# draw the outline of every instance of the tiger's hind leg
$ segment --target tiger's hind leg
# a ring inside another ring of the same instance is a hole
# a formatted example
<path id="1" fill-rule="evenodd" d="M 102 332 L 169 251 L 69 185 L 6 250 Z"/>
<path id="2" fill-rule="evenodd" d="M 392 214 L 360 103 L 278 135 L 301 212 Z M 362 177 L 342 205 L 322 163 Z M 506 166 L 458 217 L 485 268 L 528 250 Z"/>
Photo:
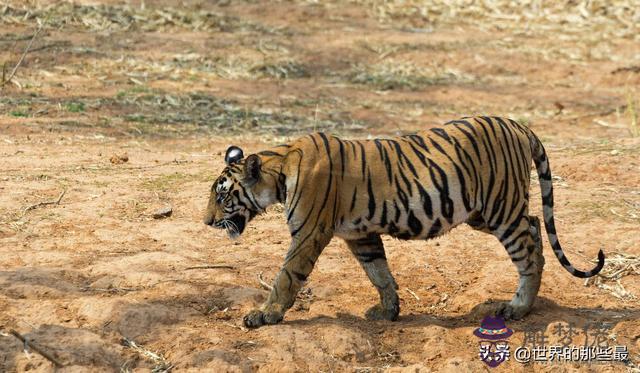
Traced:
<path id="1" fill-rule="evenodd" d="M 510 302 L 501 304 L 495 314 L 506 319 L 520 319 L 530 312 L 540 287 L 544 260 L 542 252 L 542 245 L 540 225 L 538 217 L 523 215 L 518 219 L 514 220 L 512 224 L 507 226 L 502 226 L 492 231 L 501 241 L 517 268 L 519 276 L 519 285 L 515 294 Z"/>
<path id="2" fill-rule="evenodd" d="M 372 234 L 364 238 L 355 240 L 346 240 L 348 246 L 351 251 L 356 257 L 371 281 L 378 291 L 380 296 L 380 303 L 370 308 L 365 314 L 368 320 L 396 320 L 399 313 L 399 299 L 396 291 L 398 287 L 392 275 L 389 270 L 382 241 L 379 235 Z"/>

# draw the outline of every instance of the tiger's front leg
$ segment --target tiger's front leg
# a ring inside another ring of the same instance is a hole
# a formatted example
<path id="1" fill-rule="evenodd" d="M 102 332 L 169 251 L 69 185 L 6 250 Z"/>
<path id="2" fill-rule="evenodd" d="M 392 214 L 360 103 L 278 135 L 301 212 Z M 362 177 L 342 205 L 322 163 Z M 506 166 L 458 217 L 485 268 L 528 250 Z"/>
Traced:
<path id="1" fill-rule="evenodd" d="M 394 321 L 398 318 L 399 310 L 399 298 L 396 291 L 398 287 L 389 269 L 382 241 L 380 235 L 372 234 L 368 236 L 360 239 L 346 241 L 349 248 L 356 257 L 372 283 L 378 291 L 380 298 L 380 303 L 370 308 L 366 313 L 367 319 L 374 320 L 389 320 Z"/>
<path id="2" fill-rule="evenodd" d="M 273 288 L 267 300 L 260 308 L 250 311 L 243 319 L 245 327 L 255 328 L 268 324 L 276 324 L 282 320 L 286 311 L 293 305 L 296 295 L 310 274 L 317 259 L 331 238 L 331 234 L 315 231 L 310 233 L 302 234 L 292 237 L 292 242 L 283 266 L 275 278 Z"/>

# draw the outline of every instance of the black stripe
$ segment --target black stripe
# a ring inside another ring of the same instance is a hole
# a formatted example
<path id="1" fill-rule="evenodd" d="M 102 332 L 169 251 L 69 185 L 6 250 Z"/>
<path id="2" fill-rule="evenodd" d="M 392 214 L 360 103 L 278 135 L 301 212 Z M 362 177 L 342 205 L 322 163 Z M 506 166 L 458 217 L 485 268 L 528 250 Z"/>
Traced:
<path id="1" fill-rule="evenodd" d="M 467 212 L 472 210 L 470 204 L 469 197 L 467 194 L 466 180 L 461 170 L 457 164 L 450 156 L 437 142 L 430 138 L 429 140 L 436 149 L 448 158 L 452 165 L 453 165 L 460 183 L 460 192 L 463 202 L 464 207 Z"/>
<path id="2" fill-rule="evenodd" d="M 514 262 L 518 262 L 526 259 L 529 255 L 530 254 L 526 253 L 525 254 L 519 257 L 510 256 L 513 263 Z"/>
<path id="3" fill-rule="evenodd" d="M 408 220 L 408 224 L 413 234 L 413 236 L 418 236 L 421 234 L 422 230 L 423 229 L 422 224 L 419 219 L 416 218 L 413 212 L 414 211 L 409 211 Z"/>
<path id="4" fill-rule="evenodd" d="M 517 235 L 517 236 L 510 240 L 506 242 L 502 241 L 503 242 L 503 246 L 508 249 L 508 248 L 512 246 L 519 240 L 530 234 L 528 230 L 524 230 Z"/>
<path id="5" fill-rule="evenodd" d="M 369 220 L 371 220 L 372 219 L 375 213 L 376 207 L 375 196 L 373 192 L 372 183 L 371 173 L 369 169 L 368 174 L 367 186 L 369 200 L 368 203 L 369 214 L 367 218 Z"/>
<path id="6" fill-rule="evenodd" d="M 483 132 L 482 140 L 489 163 L 489 180 L 485 195 L 484 196 L 482 209 L 481 210 L 486 219 L 486 209 L 489 205 L 491 194 L 494 189 L 496 174 L 497 165 L 496 164 L 496 156 L 490 140 L 490 136 L 483 122 L 477 119 L 474 119 L 480 127 Z"/>
<path id="7" fill-rule="evenodd" d="M 463 125 L 468 128 L 470 128 L 473 132 L 473 136 L 472 134 L 468 132 L 460 126 L 455 126 L 455 128 L 464 134 L 472 145 L 477 156 L 478 160 L 479 163 L 482 164 L 482 159 L 480 155 L 480 152 L 477 140 L 477 134 L 474 129 L 469 122 L 465 121 L 464 121 Z"/>
<path id="8" fill-rule="evenodd" d="M 398 197 L 403 205 L 404 209 L 407 210 L 409 209 L 409 199 L 406 192 L 403 190 L 399 184 L 397 177 L 395 179 L 396 191 L 397 195 L 398 193 Z"/>
<path id="9" fill-rule="evenodd" d="M 398 206 L 397 202 L 394 199 L 393 202 L 395 212 L 394 221 L 394 222 L 398 223 L 401 213 L 401 211 L 399 207 Z"/>
<path id="10" fill-rule="evenodd" d="M 329 162 L 329 174 L 328 183 L 323 201 L 320 206 L 320 212 L 325 208 L 331 188 L 333 175 L 333 163 L 329 143 L 327 137 L 323 132 L 318 134 L 322 139 L 325 145 L 325 149 Z M 291 236 L 296 236 L 300 231 L 304 227 L 308 221 L 315 207 L 315 200 L 313 206 L 309 212 L 302 224 L 291 232 Z M 307 237 L 314 231 L 312 229 Z"/>
<path id="11" fill-rule="evenodd" d="M 431 238 L 435 237 L 440 233 L 442 226 L 441 222 L 439 218 L 436 218 L 436 219 L 430 228 L 427 238 Z"/>
<path id="12" fill-rule="evenodd" d="M 293 272 L 292 270 L 293 275 L 296 277 L 299 282 L 303 282 L 307 280 L 308 276 L 300 272 L 294 270 Z"/>
<path id="13" fill-rule="evenodd" d="M 506 245 L 504 246 L 508 248 L 507 249 L 507 251 L 510 256 L 524 249 L 525 247 L 524 245 L 520 244 L 513 246 L 513 248 L 511 247 L 507 247 Z M 513 250 L 511 249 L 515 248 L 515 250 Z"/>
<path id="14" fill-rule="evenodd" d="M 339 146 L 339 150 L 341 161 L 341 178 L 344 179 L 345 173 L 345 151 L 343 143 L 339 138 L 335 137 L 334 137 L 338 142 Z"/>
<path id="15" fill-rule="evenodd" d="M 386 256 L 384 252 L 385 251 L 376 251 L 372 252 L 366 252 L 362 253 L 358 252 L 356 256 L 359 261 L 363 263 L 368 263 L 378 259 L 381 259 L 386 260 Z"/>
<path id="16" fill-rule="evenodd" d="M 401 166 L 402 165 L 406 164 L 409 169 L 415 177 L 418 177 L 416 170 L 414 166 L 410 160 L 403 151 L 400 145 L 397 141 L 393 140 L 388 140 L 388 142 L 392 144 L 397 155 L 400 161 Z"/>
<path id="17" fill-rule="evenodd" d="M 293 280 L 289 271 L 285 269 L 283 272 L 285 273 L 289 281 L 288 290 L 289 291 L 291 291 L 291 288 L 293 284 Z"/>
<path id="18" fill-rule="evenodd" d="M 400 171 L 398 172 L 401 177 L 401 178 L 406 186 L 407 187 L 409 196 L 413 196 L 413 193 L 412 186 L 408 178 L 407 178 L 402 170 L 398 170 Z M 396 180 L 397 182 L 397 179 Z"/>
<path id="19" fill-rule="evenodd" d="M 301 173 L 301 165 L 302 161 L 303 153 L 301 149 L 297 149 L 296 152 L 299 156 L 298 164 L 296 171 L 296 180 L 291 202 L 293 205 L 290 204 L 288 213 L 287 217 L 287 221 L 291 221 L 290 220 L 301 198 L 301 193 L 296 200 L 296 195 L 298 191 L 299 181 Z"/>
<path id="20" fill-rule="evenodd" d="M 389 183 L 393 182 L 392 181 L 392 166 L 387 152 L 386 149 L 382 143 L 379 139 L 375 139 L 374 142 L 380 155 L 381 160 L 383 163 L 385 167 Z"/>
<path id="21" fill-rule="evenodd" d="M 380 226 L 384 228 L 387 224 L 387 201 L 385 200 L 382 205 L 382 209 L 380 221 Z"/>
<path id="22" fill-rule="evenodd" d="M 432 219 L 433 215 L 432 204 L 431 199 L 428 193 L 417 180 L 413 180 L 418 190 L 418 192 L 420 196 L 424 211 L 426 215 L 429 219 Z"/>
<path id="23" fill-rule="evenodd" d="M 430 176 L 434 185 L 438 190 L 440 195 L 441 211 L 443 217 L 451 224 L 453 216 L 454 204 L 449 195 L 448 180 L 446 174 L 439 165 L 430 159 L 429 160 L 430 166 L 429 170 Z M 442 183 L 439 183 L 436 177 L 434 170 L 438 172 Z"/>
<path id="24" fill-rule="evenodd" d="M 412 141 L 421 148 L 428 153 L 430 153 L 430 151 L 426 145 L 423 138 L 417 135 L 408 135 L 409 139 Z"/>
<path id="25" fill-rule="evenodd" d="M 424 166 L 427 166 L 426 157 L 417 149 L 416 148 L 411 142 L 407 141 L 407 144 L 410 146 L 414 153 L 418 158 Z"/>
<path id="26" fill-rule="evenodd" d="M 356 204 L 357 190 L 357 185 L 356 187 L 355 185 L 353 194 L 350 208 L 350 212 L 352 212 L 354 209 Z"/>
<path id="27" fill-rule="evenodd" d="M 317 143 L 313 134 L 312 134 L 310 135 L 309 135 L 313 142 L 315 146 L 317 151 L 319 151 L 319 147 Z"/>
<path id="28" fill-rule="evenodd" d="M 361 166 L 362 182 L 363 180 L 364 182 L 366 173 L 365 172 L 366 161 L 365 150 L 364 145 L 360 142 L 358 142 L 359 148 L 360 146 L 361 158 Z"/>
<path id="29" fill-rule="evenodd" d="M 267 156 L 272 156 L 283 157 L 283 155 L 273 151 L 265 150 L 266 151 L 261 151 L 257 153 L 258 155 Z"/>
<path id="30" fill-rule="evenodd" d="M 507 229 L 501 236 L 499 240 L 503 243 L 513 234 L 520 225 L 522 219 L 526 219 L 523 215 L 526 206 L 524 203 L 521 209 L 516 216 L 520 217 L 518 218 L 511 223 Z"/>

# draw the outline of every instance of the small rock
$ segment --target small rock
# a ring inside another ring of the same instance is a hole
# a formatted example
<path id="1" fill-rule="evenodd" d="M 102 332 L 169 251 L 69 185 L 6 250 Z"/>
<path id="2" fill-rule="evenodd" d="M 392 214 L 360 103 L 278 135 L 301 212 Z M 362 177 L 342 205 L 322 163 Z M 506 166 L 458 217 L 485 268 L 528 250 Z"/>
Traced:
<path id="1" fill-rule="evenodd" d="M 153 218 L 156 219 L 160 219 L 171 216 L 172 214 L 172 207 L 170 206 L 166 206 L 155 211 L 153 215 Z"/>
<path id="2" fill-rule="evenodd" d="M 113 164 L 120 164 L 128 162 L 129 158 L 127 153 L 125 153 L 120 155 L 116 154 L 115 154 L 111 156 L 110 161 Z"/>

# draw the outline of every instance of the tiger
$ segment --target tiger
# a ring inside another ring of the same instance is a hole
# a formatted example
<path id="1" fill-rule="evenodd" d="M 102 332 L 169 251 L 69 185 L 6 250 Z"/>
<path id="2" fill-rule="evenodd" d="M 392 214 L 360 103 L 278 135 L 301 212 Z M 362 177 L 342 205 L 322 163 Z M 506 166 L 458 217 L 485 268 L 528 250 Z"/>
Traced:
<path id="1" fill-rule="evenodd" d="M 225 168 L 212 185 L 204 219 L 206 225 L 226 230 L 230 238 L 238 237 L 252 219 L 277 202 L 283 205 L 291 240 L 283 265 L 275 277 L 271 291 L 264 303 L 244 316 L 243 323 L 249 329 L 281 322 L 310 274 L 320 254 L 334 236 L 342 238 L 379 294 L 379 302 L 366 311 L 365 318 L 371 320 L 397 320 L 400 312 L 397 283 L 389 270 L 381 235 L 388 235 L 403 240 L 426 240 L 440 236 L 463 223 L 494 236 L 502 243 L 519 273 L 519 283 L 511 300 L 497 304 L 493 312 L 505 320 L 522 318 L 529 313 L 540 288 L 544 261 L 539 218 L 529 215 L 529 191 L 532 160 L 535 165 L 541 190 L 543 219 L 549 242 L 558 261 L 574 277 L 587 278 L 598 274 L 604 266 L 605 258 L 603 251 L 599 249 L 597 265 L 589 271 L 577 270 L 567 259 L 557 237 L 553 211 L 553 188 L 549 160 L 540 139 L 528 127 L 508 118 L 480 116 L 463 118 L 415 133 L 395 137 L 360 140 L 346 140 L 326 133 L 314 133 L 245 157 L 241 147 L 230 146 L 225 153 Z"/>

